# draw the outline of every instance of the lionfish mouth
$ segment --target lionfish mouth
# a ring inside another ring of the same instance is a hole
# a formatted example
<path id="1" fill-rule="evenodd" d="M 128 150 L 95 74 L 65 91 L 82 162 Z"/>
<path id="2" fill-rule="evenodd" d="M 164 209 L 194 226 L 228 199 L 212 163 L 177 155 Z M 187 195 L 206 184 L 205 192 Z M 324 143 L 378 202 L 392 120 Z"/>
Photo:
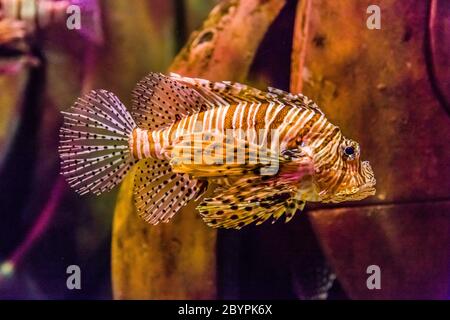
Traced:
<path id="1" fill-rule="evenodd" d="M 334 202 L 355 201 L 364 199 L 370 196 L 375 195 L 376 191 L 375 187 L 376 183 L 376 180 L 374 176 L 373 171 L 368 161 L 364 161 L 361 165 L 362 173 L 365 183 L 361 185 L 343 189 L 333 194 L 330 194 L 325 192 L 319 195 L 323 202 Z"/>

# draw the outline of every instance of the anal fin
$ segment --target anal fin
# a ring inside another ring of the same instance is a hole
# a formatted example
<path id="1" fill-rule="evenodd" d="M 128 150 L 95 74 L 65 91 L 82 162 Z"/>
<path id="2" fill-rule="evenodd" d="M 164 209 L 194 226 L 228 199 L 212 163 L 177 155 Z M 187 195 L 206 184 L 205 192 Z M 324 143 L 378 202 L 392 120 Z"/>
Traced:
<path id="1" fill-rule="evenodd" d="M 148 222 L 155 225 L 161 222 L 167 222 L 184 206 L 190 201 L 202 195 L 205 190 L 206 182 L 190 178 L 188 174 L 175 173 L 172 169 L 168 161 L 148 158 L 140 161 L 137 165 L 134 188 L 136 207 L 140 216 Z"/>

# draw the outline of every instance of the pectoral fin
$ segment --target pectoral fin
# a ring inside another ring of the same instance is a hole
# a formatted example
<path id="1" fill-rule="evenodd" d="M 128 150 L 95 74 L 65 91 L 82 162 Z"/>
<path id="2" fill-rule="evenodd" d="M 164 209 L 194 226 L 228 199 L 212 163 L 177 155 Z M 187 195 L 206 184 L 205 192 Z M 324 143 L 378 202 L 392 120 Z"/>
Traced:
<path id="1" fill-rule="evenodd" d="M 227 137 L 211 132 L 201 132 L 187 135 L 180 137 L 176 143 L 170 148 L 165 151 L 172 158 L 171 163 L 174 172 L 181 173 L 187 173 L 197 178 L 213 178 L 259 174 L 273 175 L 277 173 L 280 160 L 285 162 L 284 158 L 280 158 L 276 153 L 263 147 L 232 137 Z"/>
<path id="2" fill-rule="evenodd" d="M 232 186 L 224 192 L 213 197 L 205 199 L 197 208 L 207 224 L 212 227 L 218 227 L 239 229 L 249 224 L 254 223 L 258 225 L 272 218 L 272 222 L 277 221 L 284 214 L 286 218 L 286 222 L 290 221 L 298 210 L 303 208 L 305 202 L 294 199 L 295 191 L 286 184 L 276 184 L 273 178 L 260 176 L 251 178 L 241 178 Z"/>

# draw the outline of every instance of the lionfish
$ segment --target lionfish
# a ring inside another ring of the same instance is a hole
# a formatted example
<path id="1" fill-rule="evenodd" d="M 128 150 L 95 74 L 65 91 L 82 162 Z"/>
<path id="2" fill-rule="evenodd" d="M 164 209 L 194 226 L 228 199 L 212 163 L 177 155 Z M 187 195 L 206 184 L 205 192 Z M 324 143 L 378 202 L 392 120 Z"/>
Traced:
<path id="1" fill-rule="evenodd" d="M 1 63 L 0 70 L 11 70 L 13 74 L 15 70 L 19 70 L 21 66 L 38 64 L 37 60 L 30 52 L 30 48 L 29 43 L 33 41 L 37 33 L 51 26 L 60 26 L 67 29 L 67 23 L 70 13 L 79 12 L 79 29 L 74 29 L 88 41 L 95 44 L 101 44 L 103 40 L 100 12 L 98 0 L 0 0 L 0 56 L 5 60 L 11 60 Z"/>
<path id="2" fill-rule="evenodd" d="M 152 224 L 167 222 L 190 201 L 201 201 L 197 208 L 203 219 L 209 226 L 239 229 L 251 223 L 261 224 L 270 218 L 274 222 L 284 215 L 286 222 L 292 219 L 296 212 L 303 209 L 305 202 L 338 202 L 363 199 L 375 194 L 375 178 L 369 162 L 360 160 L 360 147 L 355 141 L 345 138 L 338 127 L 330 123 L 316 104 L 306 97 L 271 88 L 266 92 L 239 83 L 217 82 L 180 76 L 152 73 L 138 83 L 133 93 L 131 114 L 115 95 L 105 90 L 93 91 L 78 99 L 68 112 L 64 112 L 64 123 L 60 131 L 60 151 L 62 173 L 71 187 L 81 194 L 92 193 L 97 195 L 116 187 L 135 164 L 134 191 L 135 205 L 140 216 Z"/>

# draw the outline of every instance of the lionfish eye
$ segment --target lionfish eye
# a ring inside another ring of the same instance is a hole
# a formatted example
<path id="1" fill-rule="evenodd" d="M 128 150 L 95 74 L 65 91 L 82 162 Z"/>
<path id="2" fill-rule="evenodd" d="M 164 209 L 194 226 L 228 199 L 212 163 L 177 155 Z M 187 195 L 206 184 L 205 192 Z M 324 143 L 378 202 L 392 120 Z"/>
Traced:
<path id="1" fill-rule="evenodd" d="M 346 147 L 344 150 L 345 155 L 349 156 L 350 157 L 354 155 L 355 151 L 354 147 L 352 146 L 348 146 L 350 147 Z"/>
<path id="2" fill-rule="evenodd" d="M 346 160 L 354 160 L 359 154 L 359 148 L 357 144 L 353 142 L 347 141 L 342 147 L 342 153 Z"/>

